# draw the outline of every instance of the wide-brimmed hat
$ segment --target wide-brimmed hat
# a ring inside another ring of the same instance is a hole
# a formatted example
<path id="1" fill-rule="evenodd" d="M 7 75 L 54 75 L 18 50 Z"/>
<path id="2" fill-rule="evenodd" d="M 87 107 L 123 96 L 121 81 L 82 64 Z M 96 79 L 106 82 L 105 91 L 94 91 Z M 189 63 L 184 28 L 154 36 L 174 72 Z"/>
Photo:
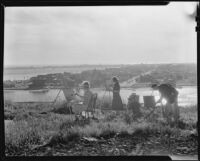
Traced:
<path id="1" fill-rule="evenodd" d="M 135 99 L 137 97 L 136 93 L 132 93 L 129 97 L 128 99 Z"/>
<path id="2" fill-rule="evenodd" d="M 83 81 L 81 84 L 82 87 L 85 88 L 90 88 L 90 83 L 87 81 Z"/>

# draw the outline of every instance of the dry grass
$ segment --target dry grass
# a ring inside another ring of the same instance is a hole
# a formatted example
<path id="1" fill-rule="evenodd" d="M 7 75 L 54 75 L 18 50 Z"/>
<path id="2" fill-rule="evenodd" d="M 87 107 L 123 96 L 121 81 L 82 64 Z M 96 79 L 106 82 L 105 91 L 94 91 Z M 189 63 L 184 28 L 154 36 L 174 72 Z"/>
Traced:
<path id="1" fill-rule="evenodd" d="M 153 116 L 147 120 L 142 121 L 138 122 L 132 118 L 132 115 L 127 112 L 124 112 L 120 114 L 112 113 L 108 113 L 105 118 L 97 122 L 92 120 L 88 122 L 75 122 L 75 118 L 73 116 L 49 112 L 44 115 L 39 114 L 42 110 L 42 108 L 48 108 L 48 106 L 42 105 L 35 105 L 35 110 L 33 105 L 21 105 L 12 105 L 10 104 L 5 107 L 5 112 L 12 111 L 12 114 L 15 114 L 13 122 L 6 131 L 5 137 L 6 145 L 6 154 L 11 155 L 19 155 L 26 152 L 31 150 L 33 146 L 40 145 L 46 143 L 52 144 L 52 145 L 60 143 L 67 143 L 72 140 L 85 136 L 100 137 L 109 137 L 113 136 L 117 134 L 125 134 L 132 135 L 137 134 L 146 136 L 150 135 L 154 135 L 155 133 L 159 133 L 162 135 L 170 134 L 171 135 L 182 135 L 187 136 L 192 129 L 196 128 L 197 114 L 197 106 L 194 106 L 186 108 L 181 108 L 181 118 L 182 128 L 178 128 L 169 126 L 165 121 L 158 117 L 160 110 Z"/>
<path id="2" fill-rule="evenodd" d="M 73 118 L 68 116 L 50 113 L 45 116 L 36 116 L 38 115 L 33 116 L 29 116 L 25 119 L 20 118 L 19 120 L 15 119 L 13 124 L 9 125 L 9 129 L 5 131 L 5 135 L 6 151 L 9 153 L 17 153 L 24 150 L 29 150 L 35 145 L 39 145 L 49 141 L 51 137 L 57 134 L 60 129 L 60 125 L 65 122 L 72 122 Z"/>

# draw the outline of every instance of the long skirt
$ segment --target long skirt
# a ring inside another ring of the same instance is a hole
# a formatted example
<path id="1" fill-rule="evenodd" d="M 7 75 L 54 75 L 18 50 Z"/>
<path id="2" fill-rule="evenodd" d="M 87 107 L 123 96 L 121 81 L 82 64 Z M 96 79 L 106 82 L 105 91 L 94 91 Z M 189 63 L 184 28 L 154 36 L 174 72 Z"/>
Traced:
<path id="1" fill-rule="evenodd" d="M 113 93 L 112 107 L 112 110 L 117 110 L 115 111 L 123 110 L 123 104 L 120 96 L 119 93 Z"/>

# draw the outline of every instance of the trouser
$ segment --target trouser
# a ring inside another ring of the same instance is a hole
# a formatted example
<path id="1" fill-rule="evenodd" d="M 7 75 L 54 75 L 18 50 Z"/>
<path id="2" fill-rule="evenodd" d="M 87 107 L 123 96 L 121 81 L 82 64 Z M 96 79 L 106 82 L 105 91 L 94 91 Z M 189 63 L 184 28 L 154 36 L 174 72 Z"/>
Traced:
<path id="1" fill-rule="evenodd" d="M 164 107 L 163 114 L 163 118 L 164 116 L 167 120 L 167 122 L 171 123 L 172 121 L 172 120 L 176 123 L 178 122 L 180 115 L 180 109 L 179 109 L 177 100 L 177 98 L 175 102 L 171 104 L 167 102 L 167 103 Z"/>
<path id="2" fill-rule="evenodd" d="M 174 103 L 173 106 L 172 110 L 173 114 L 173 117 L 176 124 L 179 120 L 180 116 L 180 110 L 177 103 Z"/>

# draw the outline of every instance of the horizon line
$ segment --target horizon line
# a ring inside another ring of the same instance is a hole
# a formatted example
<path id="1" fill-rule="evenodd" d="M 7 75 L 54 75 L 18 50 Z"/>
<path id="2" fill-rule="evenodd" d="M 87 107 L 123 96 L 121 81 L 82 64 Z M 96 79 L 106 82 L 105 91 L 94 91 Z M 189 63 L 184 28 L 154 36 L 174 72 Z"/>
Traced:
<path id="1" fill-rule="evenodd" d="M 63 66 L 67 67 L 80 66 L 120 66 L 135 65 L 148 65 L 146 64 L 153 65 L 168 64 L 197 64 L 197 62 L 184 62 L 180 63 L 180 62 L 178 63 L 135 63 L 129 64 L 131 63 L 123 64 L 57 64 L 59 65 L 54 64 L 44 65 L 40 64 L 36 65 L 4 65 L 4 68 L 22 67 L 33 67 L 31 68 L 38 67 L 65 67 Z"/>
<path id="2" fill-rule="evenodd" d="M 140 65 L 144 64 L 142 65 L 148 64 L 152 65 L 163 64 L 197 64 L 197 62 L 183 62 L 179 63 L 181 62 L 173 63 L 175 62 L 171 63 L 164 63 L 160 62 L 162 63 L 130 63 L 124 64 L 126 63 L 119 64 L 115 63 L 117 64 L 97 64 L 99 63 L 93 64 L 85 64 L 87 63 L 79 64 L 49 64 L 45 65 L 41 64 L 33 65 L 4 65 L 5 68 L 12 67 L 46 67 L 55 66 L 59 67 L 60 65 L 60 67 L 64 66 L 68 67 L 67 66 L 71 67 L 69 66 L 107 66 L 105 65 L 112 66 L 116 66 L 120 65 L 118 66 L 125 65 Z"/>

